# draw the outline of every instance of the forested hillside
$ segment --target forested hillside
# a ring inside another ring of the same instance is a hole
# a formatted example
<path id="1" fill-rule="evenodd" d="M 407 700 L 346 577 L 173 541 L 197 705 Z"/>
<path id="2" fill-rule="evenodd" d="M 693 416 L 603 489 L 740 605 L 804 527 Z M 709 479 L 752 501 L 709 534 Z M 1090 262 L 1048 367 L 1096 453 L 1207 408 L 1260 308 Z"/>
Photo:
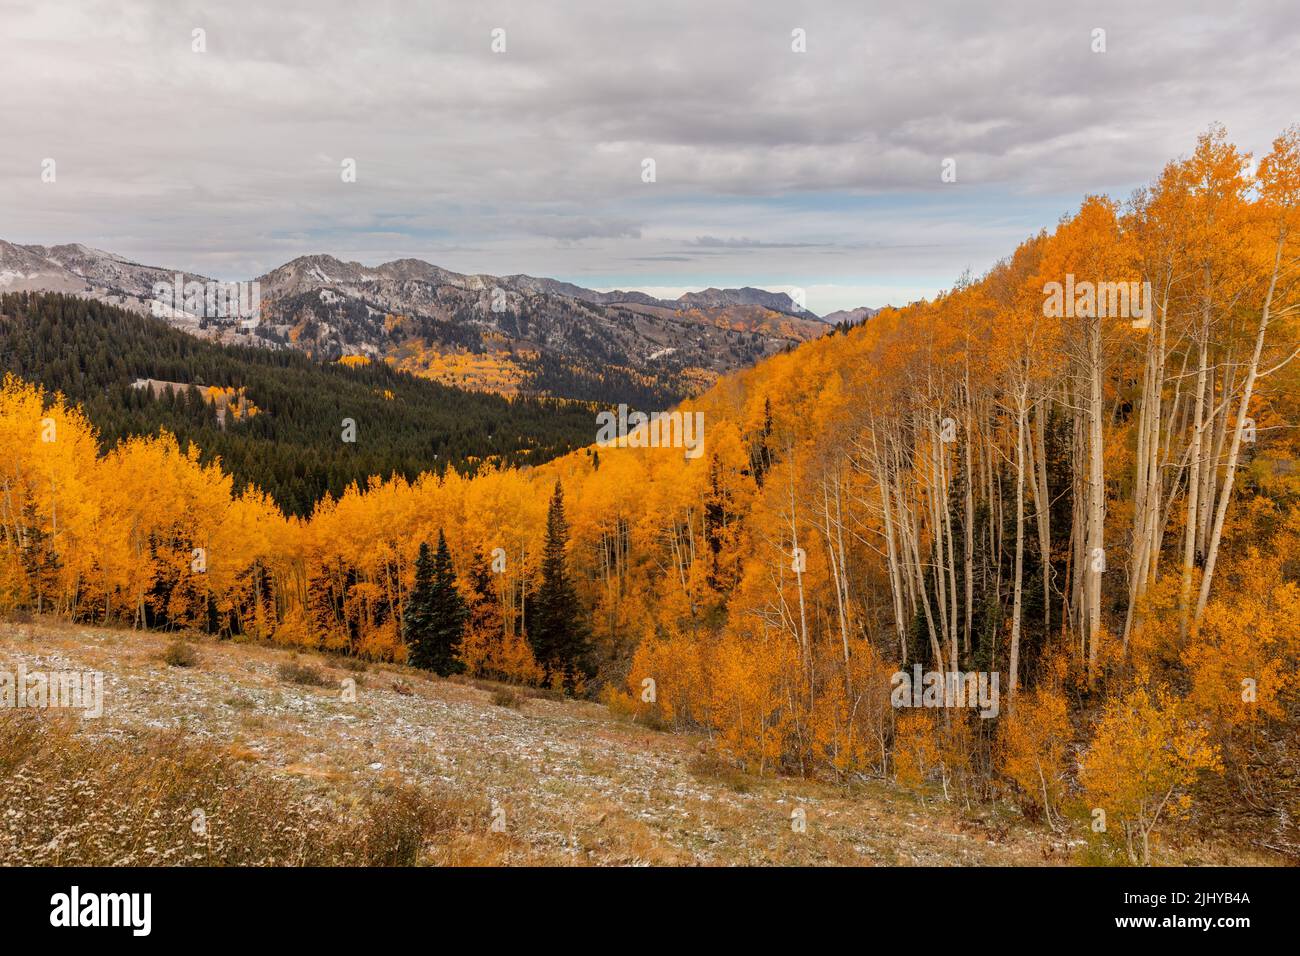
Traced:
<path id="1" fill-rule="evenodd" d="M 1008 797 L 1046 824 L 1086 835 L 1096 859 L 1146 861 L 1174 821 L 1289 855 L 1300 853 L 1300 753 L 1300 479 L 1296 467 L 1300 372 L 1300 129 L 1290 129 L 1256 165 L 1214 128 L 1127 202 L 1092 196 L 1053 230 L 1031 237 L 996 267 L 933 301 L 891 311 L 725 378 L 688 408 L 705 414 L 706 453 L 696 460 L 671 447 L 584 450 L 527 472 L 507 467 L 378 481 L 323 499 L 307 521 L 288 520 L 259 494 L 234 495 L 230 477 L 181 453 L 170 438 L 128 440 L 101 454 L 83 415 L 14 380 L 0 397 L 0 608 L 47 608 L 88 620 L 189 627 L 402 661 L 420 641 L 437 640 L 469 672 L 593 692 L 640 720 L 707 730 L 727 756 L 751 770 L 835 777 L 883 776 L 960 801 Z M 917 665 L 929 673 L 992 672 L 1001 677 L 1001 708 L 987 720 L 940 689 L 919 708 L 891 700 L 891 674 Z M 1103 308 L 1097 284 L 1150 283 L 1148 310 Z M 1079 292 L 1062 308 L 1050 290 L 1063 285 Z M 329 401 L 319 413 L 331 426 L 344 405 Z M 338 381 L 381 386 L 363 370 Z M 258 406 L 277 407 L 247 384 Z"/>
<path id="2" fill-rule="evenodd" d="M 0 369 L 39 383 L 81 405 L 108 448 L 131 435 L 150 435 L 165 427 L 184 445 L 193 441 L 202 451 L 203 463 L 219 457 L 240 488 L 250 483 L 267 492 L 287 512 L 305 515 L 325 493 L 339 495 L 352 481 L 364 484 L 369 476 L 416 475 L 449 466 L 470 471 L 486 461 L 518 466 L 542 461 L 590 442 L 592 410 L 579 403 L 522 398 L 508 399 L 455 389 L 396 372 L 383 364 L 318 363 L 295 351 L 219 345 L 196 338 L 129 311 L 73 296 L 33 294 L 0 295 Z M 138 378 L 245 390 L 258 415 L 220 427 L 215 412 L 194 393 L 186 391 L 155 397 L 130 385 Z M 356 442 L 343 441 L 344 418 L 355 422 Z"/>

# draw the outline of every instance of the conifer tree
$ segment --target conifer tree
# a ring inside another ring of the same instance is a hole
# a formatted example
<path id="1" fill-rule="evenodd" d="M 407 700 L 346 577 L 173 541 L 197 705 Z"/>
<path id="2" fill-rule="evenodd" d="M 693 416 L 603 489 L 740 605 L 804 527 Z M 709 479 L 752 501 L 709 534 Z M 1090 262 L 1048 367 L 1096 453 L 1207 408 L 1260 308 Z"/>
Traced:
<path id="1" fill-rule="evenodd" d="M 459 672 L 462 668 L 458 653 L 466 619 L 466 605 L 456 587 L 450 552 L 443 532 L 440 528 L 436 553 L 431 556 L 427 541 L 421 544 L 417 559 L 415 585 L 407 604 L 403 625 L 403 635 L 408 647 L 408 659 L 412 666 L 432 670 L 443 676 Z"/>
<path id="2" fill-rule="evenodd" d="M 568 524 L 565 516 L 562 487 L 557 479 L 548 510 L 546 537 L 542 560 L 542 580 L 529 611 L 529 636 L 536 659 L 543 668 L 550 683 L 560 674 L 568 686 L 573 687 L 575 676 L 589 673 L 587 626 L 582 618 L 578 598 L 566 568 L 566 551 L 568 539 Z"/>

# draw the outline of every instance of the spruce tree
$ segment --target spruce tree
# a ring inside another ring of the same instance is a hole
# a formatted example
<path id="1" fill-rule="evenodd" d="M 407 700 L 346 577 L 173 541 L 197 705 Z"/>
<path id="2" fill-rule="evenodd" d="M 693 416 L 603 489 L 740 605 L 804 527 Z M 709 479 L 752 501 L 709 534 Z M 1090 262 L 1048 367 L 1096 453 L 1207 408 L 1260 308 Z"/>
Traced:
<path id="1" fill-rule="evenodd" d="M 413 666 L 434 671 L 444 677 L 463 669 L 458 654 L 466 619 L 465 603 L 456 587 L 451 558 L 444 534 L 440 528 L 436 553 L 431 555 L 427 541 L 421 544 L 417 559 L 415 585 L 407 603 L 403 624 L 403 635 L 408 647 L 408 661 Z"/>
<path id="2" fill-rule="evenodd" d="M 590 675 L 589 651 L 586 625 L 582 618 L 578 597 L 566 570 L 566 551 L 568 539 L 568 526 L 564 511 L 562 487 L 557 479 L 548 511 L 546 538 L 542 560 L 542 580 L 530 610 L 528 633 L 535 657 L 544 670 L 548 681 L 561 674 L 567 686 L 573 687 L 576 675 Z"/>
<path id="3" fill-rule="evenodd" d="M 431 631 L 431 601 L 433 586 L 433 559 L 427 542 L 421 542 L 416 560 L 414 585 L 406 601 L 403 616 L 403 638 L 408 650 L 408 661 L 412 666 L 425 668 L 429 667 L 426 651 L 426 635 Z"/>

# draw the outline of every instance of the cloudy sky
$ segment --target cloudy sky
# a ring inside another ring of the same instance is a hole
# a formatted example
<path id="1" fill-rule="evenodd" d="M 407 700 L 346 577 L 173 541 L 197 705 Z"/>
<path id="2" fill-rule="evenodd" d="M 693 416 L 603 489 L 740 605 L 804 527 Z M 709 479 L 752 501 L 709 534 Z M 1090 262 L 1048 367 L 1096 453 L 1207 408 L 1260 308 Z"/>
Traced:
<path id="1" fill-rule="evenodd" d="M 1053 223 L 1092 191 L 1124 197 L 1217 120 L 1242 148 L 1261 154 L 1283 126 L 1300 120 L 1300 12 L 1295 1 L 1004 2 L 701 0 L 478 0 L 474 2 L 176 2 L 140 0 L 46 4 L 0 0 L 0 238 L 23 243 L 84 242 L 141 261 L 232 279 L 253 277 L 300 254 L 326 253 L 371 264 L 409 255 L 463 272 L 543 274 L 592 287 L 672 292 L 712 285 L 805 289 L 813 311 L 903 302 L 947 288 L 964 269 L 982 272 L 1030 232 Z M 41 182 L 42 161 L 55 159 L 56 182 Z M 955 159 L 956 183 L 940 181 L 946 158 Z M 1092 52 L 1096 28 L 1105 29 L 1105 53 Z M 794 52 L 794 30 L 804 30 L 807 52 Z M 356 163 L 356 182 L 342 181 L 347 159 Z M 655 182 L 642 181 L 646 158 L 655 162 Z M 194 52 L 194 30 L 203 29 L 206 52 Z M 496 29 L 504 30 L 505 52 L 492 51 Z"/>

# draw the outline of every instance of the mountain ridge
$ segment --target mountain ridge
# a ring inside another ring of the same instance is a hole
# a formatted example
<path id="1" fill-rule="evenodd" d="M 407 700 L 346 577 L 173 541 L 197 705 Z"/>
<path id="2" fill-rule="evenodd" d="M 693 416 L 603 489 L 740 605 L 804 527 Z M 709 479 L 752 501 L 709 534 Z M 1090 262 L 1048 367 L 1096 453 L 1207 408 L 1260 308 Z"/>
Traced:
<path id="1" fill-rule="evenodd" d="M 834 326 L 798 305 L 789 294 L 754 288 L 708 289 L 665 300 L 638 291 L 596 291 L 565 281 L 523 274 L 459 273 L 411 256 L 369 266 L 322 253 L 298 256 L 242 284 L 255 292 L 259 320 L 249 322 L 214 311 L 202 293 L 185 290 L 193 282 L 207 289 L 237 285 L 190 272 L 143 264 L 84 244 L 24 245 L 0 240 L 0 291 L 64 292 L 150 314 L 185 332 L 224 343 L 298 349 L 324 361 L 351 355 L 365 356 L 447 384 L 505 394 L 538 394 L 585 400 L 607 399 L 613 379 L 648 383 L 655 399 L 670 403 L 697 392 L 718 377 L 826 333 Z"/>

